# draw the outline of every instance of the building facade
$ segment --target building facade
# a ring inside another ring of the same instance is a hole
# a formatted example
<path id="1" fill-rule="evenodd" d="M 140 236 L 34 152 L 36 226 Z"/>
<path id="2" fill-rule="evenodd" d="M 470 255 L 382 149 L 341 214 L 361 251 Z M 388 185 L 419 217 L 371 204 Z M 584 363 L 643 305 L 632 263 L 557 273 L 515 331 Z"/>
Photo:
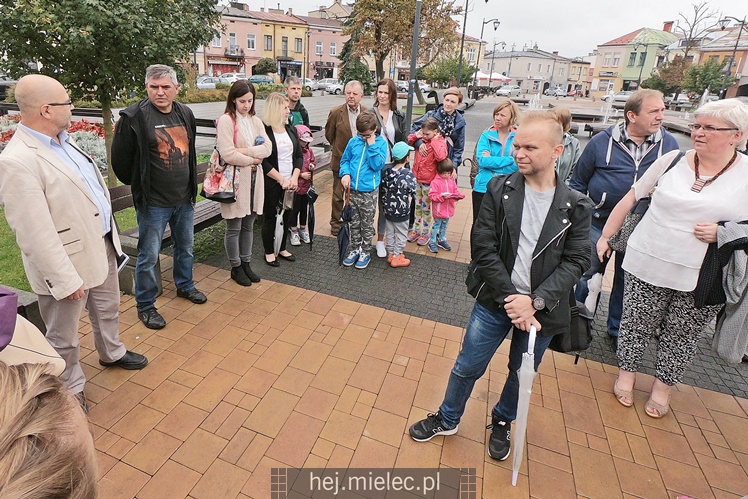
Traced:
<path id="1" fill-rule="evenodd" d="M 649 28 L 643 28 L 614 39 L 597 47 L 598 53 L 590 89 L 591 95 L 595 97 L 601 97 L 610 92 L 617 92 L 623 90 L 635 90 L 639 88 L 641 81 L 649 77 L 657 64 L 658 53 L 668 46 L 677 41 L 678 37 L 670 31 L 673 23 L 665 23 L 665 30 L 657 30 Z"/>
<path id="2" fill-rule="evenodd" d="M 309 16 L 294 16 L 307 24 L 309 54 L 306 60 L 305 71 L 305 77 L 314 79 L 331 78 L 338 78 L 339 74 L 340 55 L 343 47 L 350 37 L 342 34 L 343 24 L 338 19 Z"/>
<path id="3" fill-rule="evenodd" d="M 488 74 L 496 72 L 511 79 L 510 84 L 520 86 L 523 93 L 533 93 L 542 92 L 549 88 L 560 87 L 569 90 L 576 86 L 576 78 L 573 84 L 569 81 L 572 60 L 559 55 L 558 52 L 545 52 L 536 47 L 530 48 L 525 47 L 521 50 L 514 50 L 514 46 L 509 50 L 487 52 L 480 65 L 481 71 Z"/>

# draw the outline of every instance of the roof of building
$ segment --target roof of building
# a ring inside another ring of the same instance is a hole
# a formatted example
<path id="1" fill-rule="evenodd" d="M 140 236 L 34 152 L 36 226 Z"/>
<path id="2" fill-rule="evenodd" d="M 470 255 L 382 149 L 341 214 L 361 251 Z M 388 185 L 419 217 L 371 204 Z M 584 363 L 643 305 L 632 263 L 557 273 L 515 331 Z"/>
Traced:
<path id="1" fill-rule="evenodd" d="M 255 11 L 239 9 L 229 6 L 227 6 L 220 10 L 223 14 L 238 17 L 250 18 L 262 21 L 275 22 L 289 24 L 295 24 L 304 25 L 308 23 L 296 16 L 291 16 L 280 13 Z"/>
<path id="2" fill-rule="evenodd" d="M 656 44 L 666 46 L 677 40 L 678 36 L 670 32 L 648 28 L 641 28 L 630 33 L 626 34 L 597 46 L 616 46 L 634 44 L 638 43 L 643 44 Z"/>
<path id="3" fill-rule="evenodd" d="M 733 50 L 737 40 L 738 42 L 738 50 L 744 50 L 748 49 L 748 28 L 743 28 L 740 34 L 740 26 L 735 26 L 714 32 L 715 38 L 709 42 L 705 41 L 699 50 L 712 52 L 717 51 Z M 721 36 L 715 36 L 721 33 Z"/>
<path id="4" fill-rule="evenodd" d="M 295 15 L 293 16 L 312 26 L 323 26 L 342 29 L 343 24 L 340 20 L 336 19 L 324 18 L 313 17 L 307 16 Z"/>

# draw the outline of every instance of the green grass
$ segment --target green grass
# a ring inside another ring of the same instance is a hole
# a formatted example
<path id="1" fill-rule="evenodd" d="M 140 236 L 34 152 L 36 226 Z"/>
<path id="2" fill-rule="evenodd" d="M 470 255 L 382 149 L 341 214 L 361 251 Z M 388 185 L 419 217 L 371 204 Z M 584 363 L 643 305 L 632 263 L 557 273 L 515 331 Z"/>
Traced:
<path id="1" fill-rule="evenodd" d="M 15 236 L 8 225 L 4 215 L 4 209 L 0 208 L 0 243 L 0 270 L 0 284 L 27 291 L 32 291 L 26 277 L 21 257 L 21 253 L 16 243 Z"/>

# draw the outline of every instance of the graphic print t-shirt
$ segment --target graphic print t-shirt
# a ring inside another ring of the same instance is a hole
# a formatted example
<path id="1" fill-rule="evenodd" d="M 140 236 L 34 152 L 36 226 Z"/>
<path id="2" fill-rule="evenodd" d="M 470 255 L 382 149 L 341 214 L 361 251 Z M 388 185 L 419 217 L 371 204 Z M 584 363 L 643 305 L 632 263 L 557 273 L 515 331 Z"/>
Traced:
<path id="1" fill-rule="evenodd" d="M 150 106 L 146 116 L 149 133 L 150 175 L 151 188 L 148 203 L 160 207 L 170 207 L 178 205 L 190 199 L 191 195 L 189 187 L 190 180 L 189 163 L 189 140 L 186 126 L 174 109 L 169 113 L 162 113 L 154 107 Z"/>

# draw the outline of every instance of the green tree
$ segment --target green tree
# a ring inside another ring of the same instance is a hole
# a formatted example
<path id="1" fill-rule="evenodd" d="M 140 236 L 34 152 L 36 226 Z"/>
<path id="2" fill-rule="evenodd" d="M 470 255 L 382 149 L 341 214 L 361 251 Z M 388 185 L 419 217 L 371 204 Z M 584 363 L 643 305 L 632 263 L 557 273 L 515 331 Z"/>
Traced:
<path id="1" fill-rule="evenodd" d="M 423 74 L 429 81 L 441 84 L 449 84 L 457 79 L 459 63 L 459 56 L 454 56 L 436 60 L 430 66 L 423 68 Z M 475 66 L 466 65 L 463 59 L 463 70 L 461 76 L 460 86 L 468 84 L 472 82 L 473 75 L 476 70 Z"/>
<path id="2" fill-rule="evenodd" d="M 0 68 L 15 76 L 20 76 L 28 72 L 30 62 L 38 63 L 41 73 L 55 77 L 68 89 L 73 99 L 94 96 L 102 105 L 106 135 L 107 156 L 111 158 L 112 123 L 111 118 L 111 106 L 114 99 L 142 88 L 145 69 L 149 64 L 160 63 L 170 64 L 185 59 L 198 47 L 207 43 L 216 34 L 220 16 L 215 0 L 171 0 L 167 3 L 148 0 L 26 0 L 1 0 L 0 6 L 0 53 L 6 56 L 0 59 Z M 113 186 L 116 181 L 110 166 L 108 183 Z"/>
<path id="3" fill-rule="evenodd" d="M 404 54 L 410 54 L 415 23 L 415 0 L 357 0 L 352 13 L 345 25 L 343 32 L 354 39 L 355 55 L 372 55 L 374 59 L 377 79 L 384 78 L 384 62 L 393 50 L 398 49 Z M 461 9 L 455 5 L 455 0 L 423 0 L 421 10 L 419 44 L 419 65 L 426 66 L 448 50 L 452 49 L 457 38 L 456 25 L 451 16 L 460 14 Z"/>
<path id="4" fill-rule="evenodd" d="M 357 80 L 361 82 L 363 86 L 364 95 L 370 95 L 372 91 L 372 87 L 371 74 L 368 67 L 355 52 L 353 40 L 349 39 L 343 46 L 341 53 L 338 57 L 341 61 L 340 68 L 340 79 L 343 84 L 353 80 Z"/>
<path id="5" fill-rule="evenodd" d="M 685 71 L 691 65 L 682 56 L 677 56 L 671 61 L 666 63 L 661 67 L 649 78 L 642 82 L 642 87 L 659 90 L 666 95 L 676 92 L 683 87 Z"/>
<path id="6" fill-rule="evenodd" d="M 256 74 L 266 75 L 270 73 L 277 73 L 277 65 L 273 58 L 266 57 L 259 60 L 255 68 Z"/>
<path id="7" fill-rule="evenodd" d="M 706 88 L 713 94 L 719 92 L 723 84 L 725 75 L 725 69 L 722 64 L 716 60 L 709 60 L 705 63 L 701 65 L 692 65 L 686 70 L 683 85 L 684 88 L 697 94 L 702 94 Z M 735 76 L 729 75 L 727 82 L 727 88 L 735 83 Z"/>

